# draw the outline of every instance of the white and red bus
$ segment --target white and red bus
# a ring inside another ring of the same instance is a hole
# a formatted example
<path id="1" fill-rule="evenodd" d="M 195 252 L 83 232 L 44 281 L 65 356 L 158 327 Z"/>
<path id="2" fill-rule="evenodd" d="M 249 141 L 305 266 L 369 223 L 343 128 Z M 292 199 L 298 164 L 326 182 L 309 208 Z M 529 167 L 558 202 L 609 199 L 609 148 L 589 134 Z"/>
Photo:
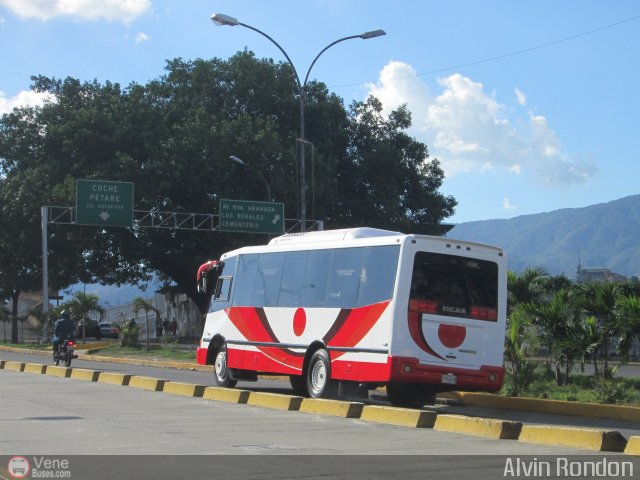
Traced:
<path id="1" fill-rule="evenodd" d="M 413 405 L 419 398 L 452 389 L 494 391 L 501 388 L 504 376 L 503 359 L 507 293 L 506 256 L 502 250 L 492 246 L 440 237 L 404 234 L 368 228 L 290 234 L 275 238 L 265 246 L 244 247 L 224 254 L 220 260 L 205 263 L 198 271 L 198 288 L 213 294 L 197 356 L 198 364 L 214 364 L 216 383 L 221 386 L 234 386 L 238 380 L 255 380 L 259 374 L 289 375 L 294 392 L 313 397 L 332 396 L 339 384 L 364 387 L 386 386 L 389 400 L 395 405 Z"/>

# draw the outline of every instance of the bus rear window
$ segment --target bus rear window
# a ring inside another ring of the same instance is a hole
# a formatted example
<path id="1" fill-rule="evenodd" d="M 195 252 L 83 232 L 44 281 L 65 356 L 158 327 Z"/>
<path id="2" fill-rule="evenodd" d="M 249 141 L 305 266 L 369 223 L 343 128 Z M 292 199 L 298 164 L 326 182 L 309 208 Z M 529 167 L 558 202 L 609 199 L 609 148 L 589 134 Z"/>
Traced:
<path id="1" fill-rule="evenodd" d="M 498 285 L 498 265 L 494 262 L 459 256 L 434 253 L 430 252 L 418 252 L 415 256 L 412 278 L 409 311 L 420 313 L 427 313 L 489 321 L 497 321 Z"/>

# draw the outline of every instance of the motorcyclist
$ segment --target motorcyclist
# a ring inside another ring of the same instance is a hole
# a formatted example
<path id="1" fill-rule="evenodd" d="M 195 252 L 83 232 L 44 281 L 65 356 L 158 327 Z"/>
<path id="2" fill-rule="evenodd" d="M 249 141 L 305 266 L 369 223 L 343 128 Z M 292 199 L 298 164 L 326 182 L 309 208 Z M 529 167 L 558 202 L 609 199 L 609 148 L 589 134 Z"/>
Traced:
<path id="1" fill-rule="evenodd" d="M 75 325 L 71 318 L 68 310 L 62 310 L 59 319 L 55 322 L 54 333 L 52 340 L 53 351 L 54 355 L 57 353 L 60 342 L 69 339 L 73 339 L 75 335 Z"/>

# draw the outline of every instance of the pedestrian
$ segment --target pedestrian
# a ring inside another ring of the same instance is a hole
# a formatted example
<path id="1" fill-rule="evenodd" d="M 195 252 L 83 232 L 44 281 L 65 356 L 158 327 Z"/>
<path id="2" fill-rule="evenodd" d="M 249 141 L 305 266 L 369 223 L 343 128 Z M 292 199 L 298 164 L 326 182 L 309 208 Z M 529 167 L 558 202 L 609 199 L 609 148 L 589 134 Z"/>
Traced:
<path id="1" fill-rule="evenodd" d="M 168 334 L 169 334 L 170 330 L 170 323 L 167 317 L 162 323 L 164 331 Z"/>
<path id="2" fill-rule="evenodd" d="M 163 337 L 162 336 L 163 332 L 163 324 L 160 318 L 159 317 L 156 321 L 156 334 L 157 338 Z"/>
<path id="3" fill-rule="evenodd" d="M 175 337 L 176 337 L 178 325 L 174 317 L 170 324 L 170 330 L 174 338 Z"/>

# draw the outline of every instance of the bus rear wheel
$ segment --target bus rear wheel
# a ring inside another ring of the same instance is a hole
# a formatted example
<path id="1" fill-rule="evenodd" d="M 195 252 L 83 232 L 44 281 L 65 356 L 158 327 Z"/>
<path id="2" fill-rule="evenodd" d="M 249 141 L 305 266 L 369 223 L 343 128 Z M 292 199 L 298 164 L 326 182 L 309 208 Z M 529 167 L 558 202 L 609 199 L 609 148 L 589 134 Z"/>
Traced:
<path id="1" fill-rule="evenodd" d="M 230 376 L 230 371 L 227 365 L 227 352 L 226 345 L 224 345 L 216 352 L 214 363 L 214 370 L 215 382 L 218 387 L 232 388 L 237 384 L 237 380 L 232 380 Z"/>
<path id="2" fill-rule="evenodd" d="M 331 397 L 335 396 L 337 392 L 337 385 L 335 381 L 331 380 L 331 370 L 329 354 L 325 349 L 319 349 L 311 357 L 307 370 L 306 380 L 308 393 L 310 397 L 314 398 Z"/>

